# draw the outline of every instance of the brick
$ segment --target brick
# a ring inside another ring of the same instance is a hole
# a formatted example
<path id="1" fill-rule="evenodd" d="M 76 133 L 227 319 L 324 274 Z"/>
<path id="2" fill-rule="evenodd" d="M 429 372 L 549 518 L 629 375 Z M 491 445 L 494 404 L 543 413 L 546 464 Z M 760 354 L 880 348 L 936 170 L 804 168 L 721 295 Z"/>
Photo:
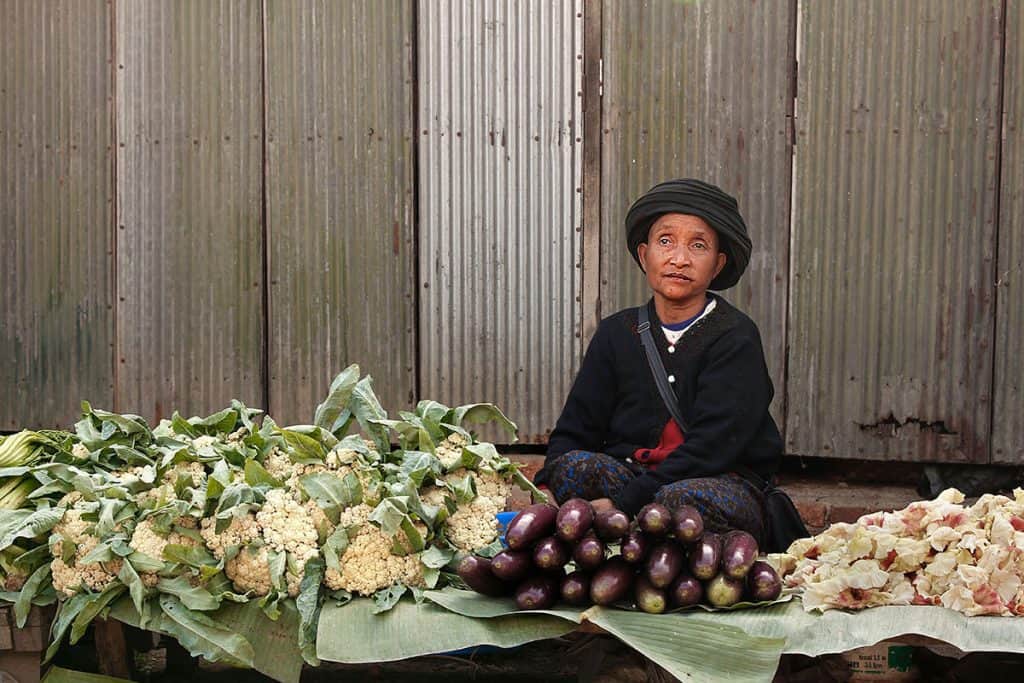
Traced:
<path id="1" fill-rule="evenodd" d="M 514 462 L 523 466 L 521 471 L 526 478 L 532 480 L 537 471 L 542 467 L 544 460 L 544 455 L 517 454 L 509 458 Z"/>
<path id="2" fill-rule="evenodd" d="M 820 528 L 827 525 L 829 518 L 829 506 L 825 503 L 818 501 L 795 500 L 794 503 L 800 515 L 808 527 Z"/>
<path id="3" fill-rule="evenodd" d="M 837 505 L 831 507 L 829 518 L 830 523 L 843 522 L 853 523 L 862 516 L 876 511 L 875 507 L 869 507 L 862 505 L 853 506 L 845 505 Z"/>

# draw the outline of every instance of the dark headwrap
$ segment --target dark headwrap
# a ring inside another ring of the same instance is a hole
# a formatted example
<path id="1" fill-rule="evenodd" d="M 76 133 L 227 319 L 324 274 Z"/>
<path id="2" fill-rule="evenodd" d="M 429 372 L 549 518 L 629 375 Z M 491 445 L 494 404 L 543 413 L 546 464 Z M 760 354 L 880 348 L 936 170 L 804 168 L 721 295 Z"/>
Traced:
<path id="1" fill-rule="evenodd" d="M 630 253 L 639 265 L 638 246 L 647 240 L 650 227 L 662 214 L 677 213 L 700 217 L 710 225 L 719 236 L 720 248 L 727 256 L 727 261 L 722 271 L 709 285 L 712 290 L 724 290 L 736 284 L 748 265 L 752 248 L 746 225 L 738 210 L 737 200 L 717 187 L 695 179 L 676 179 L 658 184 L 634 202 L 627 214 L 625 221 L 627 243 Z"/>

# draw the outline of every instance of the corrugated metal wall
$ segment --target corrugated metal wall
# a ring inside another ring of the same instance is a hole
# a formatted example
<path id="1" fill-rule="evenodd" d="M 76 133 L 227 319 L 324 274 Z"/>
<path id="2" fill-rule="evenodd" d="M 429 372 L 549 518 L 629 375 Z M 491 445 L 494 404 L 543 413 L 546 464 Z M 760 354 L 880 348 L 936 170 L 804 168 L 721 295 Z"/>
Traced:
<path id="1" fill-rule="evenodd" d="M 597 308 L 605 315 L 645 298 L 644 281 L 624 250 L 621 221 L 629 202 L 656 180 L 683 175 L 707 177 L 737 195 L 758 247 L 750 271 L 729 296 L 758 321 L 780 397 L 789 453 L 878 459 L 1024 462 L 1024 365 L 1015 343 L 1024 321 L 1017 284 L 1024 266 L 1024 10 L 1017 0 L 925 3 L 725 0 L 712 2 L 578 0 L 285 2 L 12 1 L 0 4 L 0 226 L 6 247 L 0 255 L 0 429 L 71 424 L 81 398 L 148 416 L 213 411 L 233 396 L 270 409 L 282 422 L 307 421 L 332 375 L 353 360 L 372 373 L 390 410 L 429 396 L 449 403 L 494 400 L 520 423 L 525 442 L 543 442 L 569 387 Z M 601 104 L 587 111 L 594 126 L 582 131 L 582 100 Z M 583 139 L 602 149 L 583 167 Z M 582 207 L 583 177 L 599 206 Z M 795 162 L 790 130 L 796 92 Z"/>
<path id="2" fill-rule="evenodd" d="M 776 391 L 775 412 L 780 417 L 784 385 L 790 172 L 789 116 L 792 108 L 793 23 L 790 14 L 793 2 L 767 3 L 745 0 L 686 3 L 664 0 L 625 3 L 606 0 L 604 6 L 604 117 L 603 121 L 601 299 L 603 316 L 647 300 L 651 293 L 640 270 L 625 248 L 624 218 L 630 204 L 653 184 L 673 178 L 696 177 L 718 184 L 737 198 L 756 249 L 749 268 L 739 285 L 724 294 L 759 324 Z"/>
<path id="3" fill-rule="evenodd" d="M 415 291 L 413 105 L 413 6 L 408 1 L 308 2 L 278 1 L 267 2 L 267 225 L 270 273 L 270 410 L 277 420 L 290 423 L 310 421 L 334 374 L 354 361 L 371 374 L 382 401 L 389 410 L 405 409 L 415 402 Z"/>
<path id="4" fill-rule="evenodd" d="M 519 426 L 522 441 L 542 442 L 560 410 L 580 357 L 581 315 L 580 311 L 582 60 L 582 2 L 497 2 L 437 3 L 424 0 L 419 3 L 420 253 L 420 370 L 422 395 L 450 404 L 481 401 L 496 401 Z"/>
<path id="5" fill-rule="evenodd" d="M 1024 330 L 1024 199 L 1024 45 L 1024 2 L 1013 0 L 1007 3 L 1005 50 L 1003 138 L 1002 142 L 1000 216 L 996 289 L 997 304 L 994 377 L 995 395 L 992 441 L 992 459 L 996 462 L 1024 463 L 1024 356 L 1021 352 L 1021 335 Z"/>
<path id="6" fill-rule="evenodd" d="M 0 191 L 0 326 L 0 430 L 18 430 L 24 425 L 52 427 L 69 425 L 78 417 L 80 396 L 109 404 L 113 398 L 112 351 L 114 337 L 112 257 L 112 210 L 113 206 L 111 104 L 113 90 L 109 53 L 111 34 L 107 4 L 101 0 L 48 1 L 44 2 L 0 2 Z"/>
<path id="7" fill-rule="evenodd" d="M 801 3 L 794 201 L 787 452 L 893 460 L 987 461 L 992 389 L 993 274 L 1000 112 L 1001 2 L 943 1 L 915 3 L 818 1 Z"/>
<path id="8" fill-rule="evenodd" d="M 185 414 L 204 414 L 226 406 L 232 396 L 261 407 L 264 395 L 263 359 L 264 355 L 262 220 L 262 35 L 260 3 L 200 0 L 173 2 L 121 2 L 116 5 L 117 151 L 117 410 L 137 411 L 148 418 L 167 417 L 175 408 Z"/>

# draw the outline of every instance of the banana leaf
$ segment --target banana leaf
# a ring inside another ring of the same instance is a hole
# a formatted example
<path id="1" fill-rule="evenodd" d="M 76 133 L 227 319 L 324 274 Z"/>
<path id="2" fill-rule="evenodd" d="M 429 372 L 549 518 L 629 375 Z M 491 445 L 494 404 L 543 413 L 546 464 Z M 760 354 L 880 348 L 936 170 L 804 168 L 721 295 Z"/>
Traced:
<path id="1" fill-rule="evenodd" d="M 704 681 L 771 681 L 778 666 L 785 642 L 785 638 L 753 635 L 734 625 L 702 621 L 705 612 L 656 615 L 611 608 L 593 607 L 583 612 L 564 608 L 540 611 L 574 623 L 589 622 L 599 627 L 661 666 L 681 680 Z M 507 598 L 490 598 L 473 593 L 449 588 L 425 593 L 427 599 L 452 611 L 477 620 L 503 619 L 508 620 L 537 618 L 531 613 L 518 612 L 512 600 Z"/>
<path id="2" fill-rule="evenodd" d="M 128 683 L 127 679 L 113 677 L 97 674 L 82 672 L 55 666 L 51 666 L 43 678 L 41 683 Z"/>
<path id="3" fill-rule="evenodd" d="M 283 603 L 280 618 L 276 621 L 269 620 L 255 602 L 243 603 L 225 602 L 217 611 L 200 613 L 214 620 L 234 633 L 242 635 L 252 647 L 254 669 L 282 683 L 298 683 L 303 665 L 303 660 L 298 645 L 299 614 L 290 602 Z M 110 613 L 111 617 L 135 627 L 139 627 L 140 617 L 129 597 L 124 597 L 113 606 Z M 160 619 L 146 627 L 151 630 L 163 632 L 159 627 Z"/>
<path id="4" fill-rule="evenodd" d="M 507 648 L 542 639 L 559 637 L 574 630 L 577 624 L 560 616 L 548 614 L 524 613 L 487 619 L 471 619 L 427 601 L 418 604 L 405 598 L 386 613 L 373 614 L 373 602 L 369 600 L 354 600 L 342 607 L 329 602 L 322 607 L 317 636 L 317 655 L 321 660 L 348 663 L 364 663 L 394 661 L 422 655 L 444 653 L 484 644 Z"/>
<path id="5" fill-rule="evenodd" d="M 805 612 L 799 600 L 786 604 L 781 604 L 758 610 L 701 614 L 700 620 L 735 626 L 752 635 L 787 638 L 784 653 L 814 656 L 844 652 L 909 635 L 924 636 L 952 645 L 965 653 L 981 651 L 1013 653 L 1024 653 L 1024 617 L 967 616 L 956 611 L 936 606 L 884 606 L 853 612 L 831 610 L 821 614 Z"/>

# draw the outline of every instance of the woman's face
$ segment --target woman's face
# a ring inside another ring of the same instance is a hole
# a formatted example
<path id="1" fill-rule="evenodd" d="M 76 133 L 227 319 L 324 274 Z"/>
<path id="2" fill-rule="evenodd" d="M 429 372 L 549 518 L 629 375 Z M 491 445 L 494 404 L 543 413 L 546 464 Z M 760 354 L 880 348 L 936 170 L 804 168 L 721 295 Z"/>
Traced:
<path id="1" fill-rule="evenodd" d="M 726 264 L 726 255 L 719 250 L 717 233 L 702 219 L 695 216 L 675 213 L 660 216 L 650 228 L 647 242 L 639 244 L 638 255 L 650 285 L 655 294 L 674 304 L 702 303 L 709 285 Z"/>

